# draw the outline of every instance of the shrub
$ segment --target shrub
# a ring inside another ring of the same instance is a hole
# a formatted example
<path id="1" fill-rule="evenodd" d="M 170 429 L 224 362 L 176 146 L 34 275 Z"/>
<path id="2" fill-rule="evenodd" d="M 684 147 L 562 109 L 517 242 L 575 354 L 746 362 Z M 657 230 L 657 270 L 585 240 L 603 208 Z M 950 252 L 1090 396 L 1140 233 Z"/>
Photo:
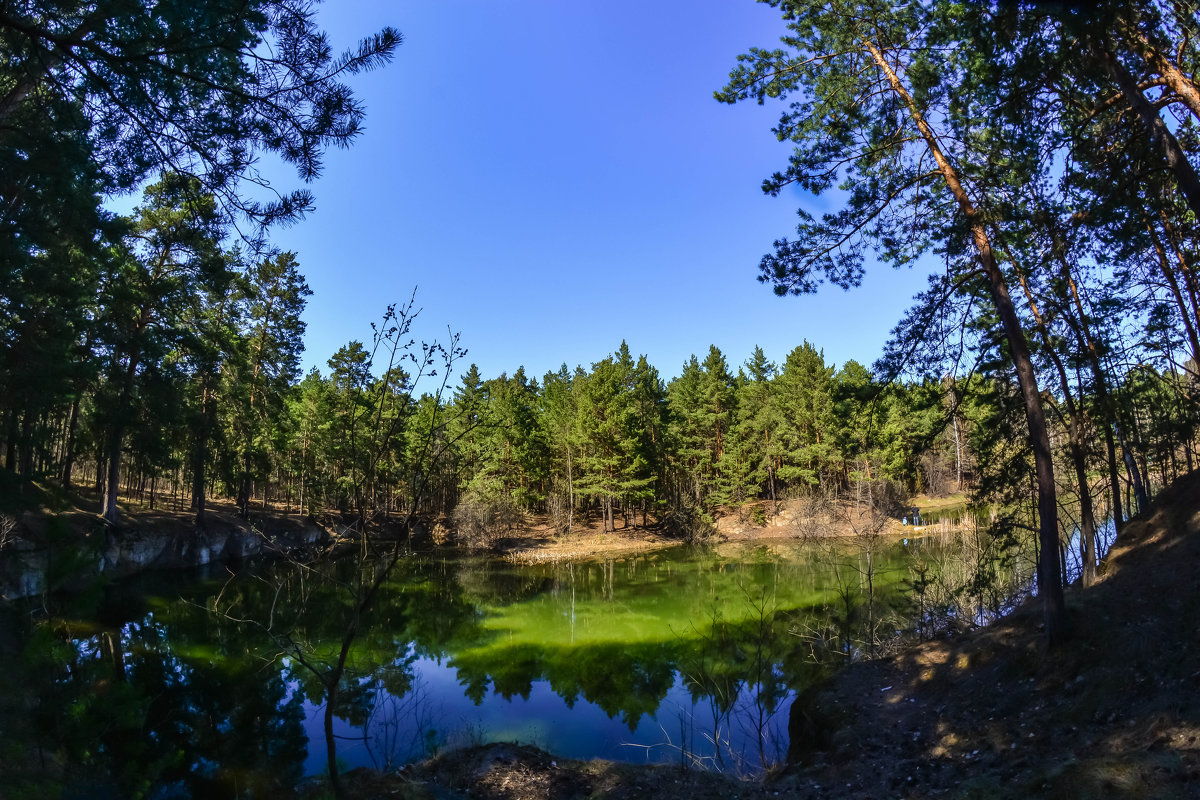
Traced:
<path id="1" fill-rule="evenodd" d="M 718 533 L 712 517 L 699 506 L 684 498 L 679 503 L 670 507 L 663 521 L 667 530 L 690 544 L 697 545 L 709 542 L 717 537 Z"/>
<path id="2" fill-rule="evenodd" d="M 492 548 L 502 536 L 524 522 L 524 514 L 508 497 L 489 498 L 468 496 L 457 505 L 452 514 L 452 519 L 456 532 L 456 537 L 459 543 L 471 548 Z"/>

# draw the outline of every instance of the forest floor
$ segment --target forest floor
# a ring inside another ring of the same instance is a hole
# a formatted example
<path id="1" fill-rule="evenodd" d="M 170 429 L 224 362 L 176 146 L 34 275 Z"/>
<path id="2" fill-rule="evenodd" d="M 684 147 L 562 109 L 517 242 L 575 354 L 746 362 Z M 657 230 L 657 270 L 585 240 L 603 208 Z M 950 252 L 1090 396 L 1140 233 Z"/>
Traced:
<path id="1" fill-rule="evenodd" d="M 0 484 L 0 512 L 16 520 L 18 535 L 36 544 L 43 544 L 49 528 L 59 526 L 61 535 L 73 537 L 76 545 L 103 530 L 102 501 L 99 491 L 75 485 L 68 493 L 51 483 L 17 481 L 10 478 Z M 122 498 L 118 505 L 121 530 L 149 536 L 177 537 L 191 535 L 195 530 L 195 513 L 185 502 L 168 494 L 158 496 L 153 508 L 148 502 Z M 240 531 L 246 527 L 233 500 L 225 498 L 209 498 L 206 502 L 206 523 L 211 530 Z M 257 501 L 252 509 L 253 516 L 270 520 L 280 526 L 296 527 L 302 518 L 295 510 L 285 514 L 282 508 L 259 509 Z"/>
<path id="2" fill-rule="evenodd" d="M 967 800 L 998 798 L 1200 798 L 1200 625 L 1200 471 L 1184 478 L 1162 493 L 1153 508 L 1125 527 L 1094 586 L 1068 590 L 1071 638 L 1052 650 L 1045 649 L 1036 599 L 990 627 L 923 643 L 883 659 L 854 664 L 796 701 L 791 717 L 789 761 L 761 780 L 743 780 L 715 773 L 559 758 L 534 748 L 500 744 L 449 752 L 391 775 L 359 770 L 346 776 L 353 797 L 507 800 L 569 800 L 604 797 L 667 800 L 731 798 L 959 798 Z"/>

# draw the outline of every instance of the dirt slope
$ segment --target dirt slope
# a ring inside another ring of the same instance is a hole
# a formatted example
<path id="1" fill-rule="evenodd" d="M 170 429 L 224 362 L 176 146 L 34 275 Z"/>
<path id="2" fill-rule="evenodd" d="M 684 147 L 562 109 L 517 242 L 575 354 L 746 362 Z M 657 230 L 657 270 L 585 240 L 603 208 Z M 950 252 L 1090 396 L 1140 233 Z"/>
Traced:
<path id="1" fill-rule="evenodd" d="M 792 742 L 801 763 L 777 783 L 791 797 L 825 796 L 813 786 L 838 787 L 841 797 L 1072 798 L 1200 798 L 1200 591 L 1200 474 L 1192 474 L 1162 494 L 1152 511 L 1126 526 L 1096 586 L 1067 592 L 1073 627 L 1072 640 L 1052 652 L 1045 652 L 1039 635 L 1040 613 L 1035 601 L 1000 623 L 953 641 L 930 642 L 886 660 L 852 667 L 808 705 L 809 739 Z"/>

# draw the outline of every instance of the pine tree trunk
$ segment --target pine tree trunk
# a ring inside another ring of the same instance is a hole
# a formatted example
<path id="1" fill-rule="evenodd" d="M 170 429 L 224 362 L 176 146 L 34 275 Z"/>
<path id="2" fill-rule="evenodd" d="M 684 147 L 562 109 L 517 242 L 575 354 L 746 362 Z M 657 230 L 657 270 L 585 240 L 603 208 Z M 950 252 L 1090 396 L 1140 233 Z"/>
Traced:
<path id="1" fill-rule="evenodd" d="M 1175 176 L 1179 190 L 1195 215 L 1200 216 L 1200 178 L 1188 160 L 1179 142 L 1159 114 L 1156 108 L 1145 96 L 1138 87 L 1136 79 L 1125 68 L 1106 46 L 1092 40 L 1090 47 L 1094 56 L 1098 59 L 1120 90 L 1126 101 L 1142 121 L 1150 137 L 1152 146 L 1159 151 Z"/>
<path id="2" fill-rule="evenodd" d="M 1126 469 L 1133 493 L 1133 500 L 1136 505 L 1136 513 L 1141 513 L 1147 505 L 1147 499 L 1145 487 L 1136 459 L 1127 442 L 1120 426 L 1114 423 L 1116 436 L 1121 448 Z M 1127 507 L 1129 502 L 1127 496 Z"/>
<path id="3" fill-rule="evenodd" d="M 1170 247 L 1175 260 L 1176 267 L 1175 271 L 1182 276 L 1184 284 L 1191 307 L 1193 324 L 1194 328 L 1200 329 L 1200 285 L 1198 285 L 1192 263 L 1184 253 L 1181 238 L 1165 211 L 1160 209 L 1159 214 L 1166 240 Z M 1200 349 L 1194 349 L 1198 347 L 1193 341 L 1192 357 L 1200 361 Z M 1186 317 L 1186 312 L 1181 308 L 1181 312 Z"/>
<path id="4" fill-rule="evenodd" d="M 1061 274 L 1070 290 L 1073 305 L 1078 319 L 1072 320 L 1069 314 L 1064 316 L 1067 323 L 1073 330 L 1077 338 L 1083 343 L 1093 378 L 1093 384 L 1100 408 L 1107 420 L 1103 427 L 1112 507 L 1111 511 L 1115 529 L 1119 532 L 1123 526 L 1122 504 L 1118 463 L 1112 425 L 1116 425 L 1116 411 L 1109 392 L 1107 376 L 1100 361 L 1098 344 L 1092 335 L 1083 304 L 1060 238 L 1053 230 Z"/>
<path id="5" fill-rule="evenodd" d="M 568 506 L 568 526 L 567 533 L 571 533 L 573 526 L 574 498 L 573 490 L 572 463 L 569 445 L 566 449 L 567 460 L 568 482 L 569 505 Z"/>
<path id="6" fill-rule="evenodd" d="M 69 491 L 71 487 L 74 458 L 74 448 L 79 416 L 80 400 L 78 395 L 72 403 L 69 421 L 67 427 L 63 451 L 63 460 L 60 477 L 64 491 Z"/>
<path id="7" fill-rule="evenodd" d="M 1075 400 L 1065 366 L 1054 347 L 1047 324 L 1042 316 L 1028 283 L 1019 268 L 1017 274 L 1047 353 L 1055 367 L 1060 383 L 1060 388 L 1067 410 L 1068 450 L 1070 459 L 1075 472 L 1080 509 L 1081 560 L 1082 568 L 1081 580 L 1084 587 L 1094 584 L 1096 565 L 1095 542 L 1095 527 L 1092 496 L 1087 476 L 1086 451 L 1083 439 L 1083 410 Z M 1083 393 L 1081 386 L 1080 390 L 1081 402 Z"/>
<path id="8" fill-rule="evenodd" d="M 953 413 L 953 428 L 955 445 L 956 463 L 956 492 L 962 492 L 963 486 L 963 465 L 961 436 L 957 413 Z"/>
<path id="9" fill-rule="evenodd" d="M 191 508 L 195 513 L 195 524 L 197 528 L 203 528 L 206 523 L 206 479 L 205 460 L 199 444 L 193 449 L 192 470 L 192 491 Z"/>
<path id="10" fill-rule="evenodd" d="M 98 495 L 102 495 L 105 489 L 107 470 L 107 460 L 104 455 L 105 449 L 103 445 L 97 449 L 95 461 L 94 490 Z"/>
<path id="11" fill-rule="evenodd" d="M 1121 32 L 1127 36 L 1131 45 L 1142 57 L 1150 68 L 1161 77 L 1171 91 L 1183 102 L 1196 118 L 1200 122 L 1200 90 L 1195 81 L 1153 45 L 1141 31 L 1128 27 Z"/>
<path id="12" fill-rule="evenodd" d="M 5 469 L 11 472 L 16 472 L 16 448 L 18 433 L 17 414 L 15 410 L 11 410 L 7 417 L 7 429 L 5 446 Z"/>
<path id="13" fill-rule="evenodd" d="M 117 497 L 119 489 L 121 452 L 122 448 L 123 432 L 119 425 L 114 425 L 110 433 L 108 444 L 107 463 L 107 471 L 104 488 L 102 516 L 111 526 L 116 526 L 119 522 L 117 503 Z"/>
<path id="14" fill-rule="evenodd" d="M 778 509 L 778 504 L 776 496 L 775 475 L 775 470 L 774 465 L 772 462 L 768 467 L 770 497 L 772 504 L 772 514 L 777 513 Z"/>
<path id="15" fill-rule="evenodd" d="M 990 286 L 992 298 L 1010 348 L 1011 357 L 1024 403 L 1030 443 L 1035 463 L 1037 506 L 1041 550 L 1038 567 L 1038 582 L 1048 643 L 1055 644 L 1065 638 L 1067 621 L 1060 565 L 1057 556 L 1059 545 L 1056 492 L 1049 436 L 1036 377 L 1025 336 L 1011 299 L 1007 284 L 994 256 L 990 239 L 977 209 L 962 185 L 957 172 L 943 154 L 936 137 L 914 101 L 876 45 L 867 39 L 865 47 L 897 96 L 906 106 L 941 174 L 967 222 L 982 267 Z"/>
<path id="16" fill-rule="evenodd" d="M 237 506 L 241 515 L 247 519 L 249 516 L 249 509 L 251 493 L 251 478 L 250 474 L 251 464 L 251 454 L 248 449 L 243 452 L 243 466 L 242 477 L 237 498 Z"/>
<path id="17" fill-rule="evenodd" d="M 32 476 L 33 468 L 33 448 L 34 418 L 27 410 L 23 415 L 19 447 L 19 471 L 24 476 Z"/>
<path id="18" fill-rule="evenodd" d="M 1091 491 L 1088 482 L 1084 450 L 1081 440 L 1080 421 L 1074 417 L 1069 424 L 1074 430 L 1069 433 L 1071 457 L 1080 491 L 1080 525 L 1082 573 L 1081 580 L 1083 586 L 1090 586 L 1095 583 L 1097 562 L 1096 543 L 1096 529 Z"/>
<path id="19" fill-rule="evenodd" d="M 1200 337 L 1193 322 L 1193 313 L 1189 313 L 1188 307 L 1174 271 L 1170 265 L 1165 248 L 1152 224 L 1147 222 L 1146 227 L 1154 247 L 1159 267 L 1177 307 L 1192 351 L 1193 358 L 1200 359 Z M 1195 297 L 1193 296 L 1193 311 L 1195 311 Z"/>

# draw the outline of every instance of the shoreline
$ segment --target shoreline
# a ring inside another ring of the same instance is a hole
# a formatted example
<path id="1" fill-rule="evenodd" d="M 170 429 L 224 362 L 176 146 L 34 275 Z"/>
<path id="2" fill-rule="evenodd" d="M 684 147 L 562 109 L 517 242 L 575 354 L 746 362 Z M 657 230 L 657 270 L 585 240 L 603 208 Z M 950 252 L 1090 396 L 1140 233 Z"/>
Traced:
<path id="1" fill-rule="evenodd" d="M 622 800 L 697 800 L 843 797 L 849 800 L 1010 797 L 1191 798 L 1200 786 L 1200 694 L 1196 693 L 1200 632 L 1194 624 L 1200 601 L 1194 589 L 1200 556 L 1200 471 L 1165 489 L 1150 508 L 1127 523 L 1102 564 L 1096 585 L 1066 590 L 1073 635 L 1053 649 L 1045 649 L 1039 603 L 1029 600 L 995 623 L 959 634 L 944 634 L 881 657 L 851 664 L 797 699 L 790 712 L 788 758 L 759 780 L 665 765 L 562 758 L 533 746 L 501 742 L 448 751 L 392 772 L 360 769 L 345 775 L 347 797 L 358 800 L 389 794 L 444 800 L 570 800 L 601 796 Z M 317 799 L 328 785 L 316 776 L 298 789 L 305 800 Z"/>
<path id="2" fill-rule="evenodd" d="M 723 546 L 785 541 L 799 542 L 854 538 L 860 536 L 877 536 L 894 539 L 954 532 L 960 526 L 945 522 L 917 526 L 905 524 L 898 519 L 863 513 L 856 515 L 848 507 L 828 508 L 812 514 L 807 501 L 780 502 L 780 511 L 760 525 L 751 521 L 746 507 L 719 515 L 713 525 L 715 533 L 694 543 L 719 549 Z M 527 524 L 509 536 L 500 538 L 494 546 L 485 550 L 511 563 L 527 565 L 591 560 L 660 550 L 690 544 L 684 538 L 664 534 L 659 526 L 635 527 L 605 533 L 592 524 L 585 524 L 575 533 L 557 538 L 548 524 Z M 946 507 L 957 508 L 959 504 L 955 503 Z"/>
<path id="3" fill-rule="evenodd" d="M 151 509 L 131 505 L 122 507 L 122 525 L 113 529 L 88 507 L 95 498 L 80 497 L 73 505 L 54 511 L 46 507 L 24 512 L 18 520 L 19 535 L 7 545 L 0 563 L 0 599 L 11 600 L 70 588 L 102 574 L 120 578 L 153 571 L 197 569 L 214 563 L 236 564 L 253 557 L 285 557 L 297 553 L 313 554 L 341 537 L 331 534 L 338 526 L 331 519 L 315 520 L 286 510 L 253 513 L 248 521 L 239 516 L 230 500 L 210 500 L 204 529 L 196 528 L 193 512 L 168 508 Z M 512 564 L 531 565 L 618 558 L 692 544 L 716 549 L 753 543 L 816 541 L 871 536 L 896 538 L 954 531 L 954 525 L 907 526 L 898 519 L 851 505 L 850 501 L 826 501 L 812 498 L 781 501 L 768 517 L 769 502 L 759 501 L 718 513 L 706 535 L 691 540 L 667 533 L 659 522 L 605 532 L 600 521 L 582 513 L 570 534 L 558 536 L 544 515 L 529 515 L 516 527 L 495 537 L 489 547 L 471 548 L 435 532 L 445 524 L 430 519 L 414 522 L 410 542 L 435 541 L 437 546 L 491 555 Z M 56 549 L 74 545 L 89 563 L 67 581 L 49 585 L 46 578 Z"/>

